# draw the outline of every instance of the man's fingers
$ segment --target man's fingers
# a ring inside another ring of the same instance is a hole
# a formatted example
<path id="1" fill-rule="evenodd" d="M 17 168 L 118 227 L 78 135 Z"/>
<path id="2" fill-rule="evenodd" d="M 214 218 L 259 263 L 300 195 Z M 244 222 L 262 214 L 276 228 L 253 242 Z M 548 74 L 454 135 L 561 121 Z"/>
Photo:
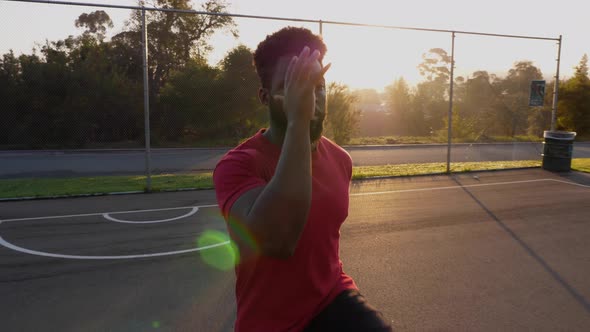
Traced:
<path id="1" fill-rule="evenodd" d="M 310 55 L 307 60 L 305 68 L 304 77 L 305 81 L 314 80 L 315 80 L 315 75 L 314 71 L 315 71 L 320 58 L 321 54 L 319 50 L 314 50 L 314 52 L 310 54 Z"/>
<path id="2" fill-rule="evenodd" d="M 303 57 L 309 54 L 310 50 L 311 49 L 307 46 L 306 45 L 300 53 L 300 57 Z"/>
<path id="3" fill-rule="evenodd" d="M 315 78 L 315 70 L 319 63 L 319 59 L 321 55 L 320 50 L 315 50 L 312 52 L 306 52 L 307 57 L 302 60 L 299 79 L 301 82 L 306 84 Z"/>
<path id="4" fill-rule="evenodd" d="M 319 50 L 316 49 L 310 56 L 309 62 L 312 63 L 319 59 L 321 54 Z"/>
<path id="5" fill-rule="evenodd" d="M 301 79 L 302 77 L 302 73 L 305 69 L 306 64 L 310 53 L 310 50 L 308 46 L 305 46 L 298 57 L 293 69 L 292 80 L 293 81 L 297 81 Z"/>
<path id="6" fill-rule="evenodd" d="M 329 63 L 323 67 L 319 72 L 312 77 L 314 84 L 318 83 L 319 81 L 323 79 L 325 73 L 330 69 L 331 65 L 331 63 Z"/>
<path id="7" fill-rule="evenodd" d="M 310 87 L 316 84 L 330 68 L 331 64 L 325 65 L 320 71 L 313 73 L 321 56 L 321 52 L 318 50 L 311 51 L 309 47 L 305 46 L 298 56 L 293 57 L 289 63 L 285 77 L 285 86 L 297 83 L 306 85 L 311 83 Z"/>
<path id="8" fill-rule="evenodd" d="M 318 75 L 320 76 L 318 77 L 323 77 L 328 70 L 330 69 L 331 65 L 331 63 L 328 63 L 328 64 L 324 66 Z"/>
<path id="9" fill-rule="evenodd" d="M 291 81 L 291 77 L 293 76 L 293 72 L 295 68 L 295 65 L 298 59 L 298 57 L 297 56 L 293 56 L 290 61 L 285 74 L 285 81 L 284 79 L 285 88 L 289 85 Z"/>

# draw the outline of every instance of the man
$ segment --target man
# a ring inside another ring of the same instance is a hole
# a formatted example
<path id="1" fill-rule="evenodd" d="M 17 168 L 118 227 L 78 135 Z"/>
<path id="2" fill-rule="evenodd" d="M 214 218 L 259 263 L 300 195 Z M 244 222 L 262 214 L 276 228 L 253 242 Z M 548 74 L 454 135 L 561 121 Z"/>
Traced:
<path id="1" fill-rule="evenodd" d="M 225 155 L 214 170 L 214 179 L 218 203 L 227 223 L 231 238 L 238 244 L 241 259 L 236 267 L 237 331 L 392 331 L 381 314 L 366 303 L 352 279 L 343 272 L 339 254 L 339 228 L 348 215 L 350 181 L 352 174 L 352 161 L 347 152 L 321 135 L 326 111 L 326 96 L 324 75 L 331 65 L 321 65 L 327 48 L 321 38 L 307 29 L 288 27 L 275 32 L 259 44 L 254 55 L 254 62 L 261 81 L 258 97 L 270 110 L 270 125 Z"/>

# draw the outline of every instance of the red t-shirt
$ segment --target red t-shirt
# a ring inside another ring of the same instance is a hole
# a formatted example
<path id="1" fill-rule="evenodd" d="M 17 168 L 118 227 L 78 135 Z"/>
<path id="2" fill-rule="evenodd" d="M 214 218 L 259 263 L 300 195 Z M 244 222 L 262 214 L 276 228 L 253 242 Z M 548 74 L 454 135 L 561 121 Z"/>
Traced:
<path id="1" fill-rule="evenodd" d="M 312 154 L 312 201 L 308 219 L 293 256 L 286 260 L 282 260 L 261 256 L 242 262 L 236 266 L 236 279 L 237 319 L 234 331 L 242 332 L 249 331 L 263 332 L 286 331 L 300 331 L 340 293 L 347 289 L 358 289 L 353 280 L 343 272 L 339 254 L 340 227 L 348 215 L 349 199 L 349 185 L 352 173 L 352 160 L 347 152 L 323 136 Z M 234 202 L 245 192 L 259 186 L 264 186 L 269 182 L 274 174 L 281 151 L 280 147 L 273 144 L 263 135 L 264 129 L 226 154 L 217 165 L 213 175 L 219 207 L 226 219 Z M 232 226 L 228 226 L 233 237 Z"/>

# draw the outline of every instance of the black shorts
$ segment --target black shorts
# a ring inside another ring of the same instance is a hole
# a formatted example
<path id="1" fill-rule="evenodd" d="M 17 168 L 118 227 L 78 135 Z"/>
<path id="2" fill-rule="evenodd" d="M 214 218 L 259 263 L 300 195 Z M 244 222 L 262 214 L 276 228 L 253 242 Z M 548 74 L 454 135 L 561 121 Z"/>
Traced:
<path id="1" fill-rule="evenodd" d="M 366 302 L 368 301 L 356 290 L 346 290 L 338 295 L 321 313 L 314 318 L 303 332 L 330 331 L 356 331 L 360 332 L 365 331 L 393 331 L 392 327 L 385 319 L 382 314 Z"/>

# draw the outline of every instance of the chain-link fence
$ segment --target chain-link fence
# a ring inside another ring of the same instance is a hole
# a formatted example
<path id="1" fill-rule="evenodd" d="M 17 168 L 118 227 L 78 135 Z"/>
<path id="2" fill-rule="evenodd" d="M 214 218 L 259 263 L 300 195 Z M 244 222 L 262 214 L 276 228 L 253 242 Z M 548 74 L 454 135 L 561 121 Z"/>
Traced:
<path id="1" fill-rule="evenodd" d="M 329 49 L 325 61 L 334 64 L 327 75 L 329 104 L 345 106 L 329 109 L 325 135 L 349 149 L 356 166 L 527 160 L 540 161 L 540 135 L 551 126 L 556 43 L 561 43 L 561 38 L 496 35 L 468 32 L 367 25 L 338 22 L 227 14 L 223 3 L 211 2 L 199 12 L 189 8 L 163 8 L 42 1 L 2 1 L 2 18 L 13 31 L 5 31 L 0 66 L 0 101 L 2 117 L 0 124 L 0 177 L 111 175 L 145 175 L 212 170 L 223 153 L 268 124 L 267 112 L 257 100 L 258 78 L 252 63 L 252 51 L 267 34 L 289 25 L 302 26 L 322 35 Z M 57 7 L 69 12 L 70 36 L 48 36 L 45 41 L 37 40 L 34 51 L 9 51 L 31 28 L 26 22 L 11 20 L 11 13 L 26 13 L 29 22 L 43 22 L 53 15 L 52 22 L 57 21 Z M 530 80 L 547 79 L 545 107 L 528 107 Z M 553 69 L 541 73 L 540 66 Z"/>

